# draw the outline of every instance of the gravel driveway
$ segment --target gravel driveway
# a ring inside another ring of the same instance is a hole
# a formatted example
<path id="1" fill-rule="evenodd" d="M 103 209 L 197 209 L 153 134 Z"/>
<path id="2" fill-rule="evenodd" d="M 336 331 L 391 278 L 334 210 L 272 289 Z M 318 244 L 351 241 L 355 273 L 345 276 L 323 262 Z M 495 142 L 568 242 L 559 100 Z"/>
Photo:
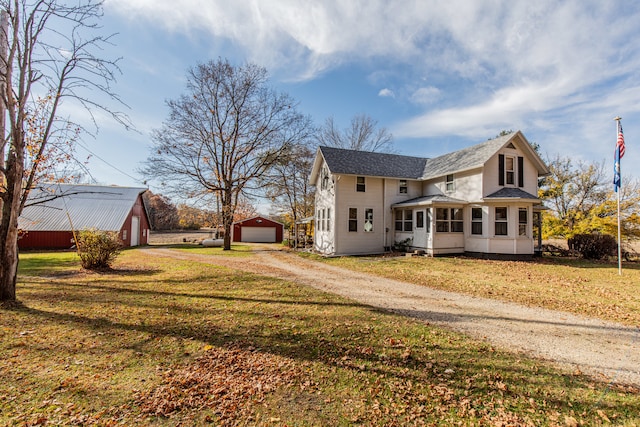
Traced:
<path id="1" fill-rule="evenodd" d="M 530 307 L 443 291 L 348 270 L 301 258 L 295 255 L 272 248 L 257 246 L 252 258 L 239 258 L 193 254 L 160 248 L 141 249 L 152 255 L 196 260 L 281 278 L 343 296 L 367 305 L 388 310 L 427 321 L 488 342 L 497 347 L 539 358 L 551 360 L 572 371 L 578 370 L 601 380 L 640 386 L 640 329 L 609 322 L 581 317 L 569 313 Z"/>

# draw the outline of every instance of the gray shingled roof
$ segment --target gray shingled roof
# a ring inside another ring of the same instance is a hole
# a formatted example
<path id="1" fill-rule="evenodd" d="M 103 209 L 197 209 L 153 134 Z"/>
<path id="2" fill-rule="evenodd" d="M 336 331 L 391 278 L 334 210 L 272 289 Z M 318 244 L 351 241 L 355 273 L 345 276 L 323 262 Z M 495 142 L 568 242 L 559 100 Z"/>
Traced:
<path id="1" fill-rule="evenodd" d="M 533 195 L 518 188 L 505 187 L 485 197 L 484 199 L 492 199 L 490 198 L 503 199 L 508 198 L 533 199 L 538 200 L 538 197 Z"/>
<path id="2" fill-rule="evenodd" d="M 474 169 L 481 167 L 519 132 L 513 132 L 454 152 L 430 159 L 418 157 L 390 154 L 359 151 L 329 147 L 319 147 L 323 157 L 332 173 L 354 175 L 427 180 Z M 549 173 L 548 169 L 534 151 L 530 150 L 535 158 L 532 159 L 537 166 L 539 174 L 544 175 Z M 314 173 L 318 173 L 314 166 Z"/>
<path id="3" fill-rule="evenodd" d="M 350 150 L 323 146 L 319 148 L 331 172 L 335 174 L 343 174 L 395 178 L 420 179 L 423 175 L 427 159 L 423 158 L 391 154 Z"/>
<path id="4" fill-rule="evenodd" d="M 427 160 L 422 178 L 426 180 L 454 173 L 482 167 L 486 161 L 505 145 L 509 139 L 513 138 L 513 133 L 511 133 L 470 147 L 434 158 Z"/>
<path id="5" fill-rule="evenodd" d="M 463 204 L 467 204 L 468 202 L 463 200 L 452 198 L 445 195 L 435 194 L 437 195 L 429 195 L 415 198 L 393 204 L 392 207 L 401 207 L 421 205 L 425 205 L 435 203 L 442 203 Z"/>
<path id="6" fill-rule="evenodd" d="M 24 208 L 23 212 L 19 219 L 19 228 L 29 231 L 71 231 L 70 218 L 74 229 L 78 230 L 92 228 L 104 231 L 119 231 L 122 227 L 137 198 L 147 188 L 60 184 L 48 184 L 40 188 L 31 190 L 27 204 L 38 203 Z M 56 194 L 65 196 L 46 201 Z"/>

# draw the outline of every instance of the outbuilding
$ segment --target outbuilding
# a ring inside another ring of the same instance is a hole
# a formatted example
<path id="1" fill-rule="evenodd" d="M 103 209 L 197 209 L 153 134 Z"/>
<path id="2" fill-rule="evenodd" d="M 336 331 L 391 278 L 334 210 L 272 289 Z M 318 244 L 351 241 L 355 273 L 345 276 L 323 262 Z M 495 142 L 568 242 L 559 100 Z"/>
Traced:
<path id="1" fill-rule="evenodd" d="M 281 243 L 283 239 L 284 224 L 259 216 L 251 218 L 240 221 L 234 223 L 232 229 L 232 242 L 239 242 L 272 243 Z"/>
<path id="2" fill-rule="evenodd" d="M 118 232 L 123 245 L 127 247 L 147 244 L 150 226 L 146 210 L 141 197 L 146 188 L 53 183 L 41 185 L 31 191 L 26 205 L 19 219 L 19 227 L 21 234 L 18 244 L 20 249 L 68 249 L 74 246 L 73 232 L 85 229 Z"/>

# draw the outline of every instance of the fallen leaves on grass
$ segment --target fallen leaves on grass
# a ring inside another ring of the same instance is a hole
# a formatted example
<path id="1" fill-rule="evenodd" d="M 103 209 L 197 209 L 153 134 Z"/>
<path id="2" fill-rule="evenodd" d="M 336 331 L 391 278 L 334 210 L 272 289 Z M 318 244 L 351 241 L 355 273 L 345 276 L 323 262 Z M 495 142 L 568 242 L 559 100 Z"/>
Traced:
<path id="1" fill-rule="evenodd" d="M 250 414 L 252 404 L 261 402 L 268 393 L 274 392 L 277 388 L 293 386 L 300 374 L 293 361 L 287 358 L 267 353 L 263 353 L 251 348 L 234 347 L 226 349 L 207 346 L 206 353 L 191 363 L 177 369 L 166 370 L 163 374 L 163 384 L 151 391 L 137 398 L 143 412 L 154 415 L 167 416 L 182 410 L 196 410 L 208 408 L 214 411 L 222 425 L 231 424 L 235 420 L 244 418 Z"/>

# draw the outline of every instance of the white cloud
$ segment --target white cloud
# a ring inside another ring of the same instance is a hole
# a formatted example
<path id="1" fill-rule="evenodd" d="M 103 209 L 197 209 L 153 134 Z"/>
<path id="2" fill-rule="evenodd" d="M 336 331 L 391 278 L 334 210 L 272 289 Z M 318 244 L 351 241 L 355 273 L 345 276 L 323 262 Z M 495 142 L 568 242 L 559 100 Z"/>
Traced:
<path id="1" fill-rule="evenodd" d="M 378 96 L 383 97 L 389 97 L 394 98 L 395 96 L 394 92 L 390 89 L 386 88 L 384 88 L 379 91 Z"/>
<path id="2" fill-rule="evenodd" d="M 410 99 L 413 103 L 418 104 L 426 105 L 427 104 L 432 104 L 437 101 L 440 97 L 440 91 L 438 88 L 431 86 L 421 87 L 416 90 L 411 94 Z"/>
<path id="3" fill-rule="evenodd" d="M 178 7 L 174 0 L 106 0 L 106 8 L 134 20 L 148 21 L 159 27 L 183 34 L 204 34 L 214 40 L 225 40 L 247 59 L 294 80 L 310 80 L 327 71 L 349 63 L 376 69 L 375 86 L 384 88 L 377 95 L 390 96 L 390 86 L 396 99 L 408 101 L 423 108 L 415 116 L 392 127 L 395 137 L 424 137 L 441 135 L 490 136 L 503 128 L 542 127 L 545 131 L 563 133 L 568 123 L 576 123 L 575 132 L 593 140 L 599 131 L 591 130 L 598 119 L 639 109 L 640 93 L 626 89 L 640 87 L 640 61 L 637 24 L 640 20 L 640 7 L 630 1 L 561 0 L 470 2 L 466 0 L 437 1 L 331 0 L 248 0 L 237 2 L 222 0 L 181 0 Z"/>

